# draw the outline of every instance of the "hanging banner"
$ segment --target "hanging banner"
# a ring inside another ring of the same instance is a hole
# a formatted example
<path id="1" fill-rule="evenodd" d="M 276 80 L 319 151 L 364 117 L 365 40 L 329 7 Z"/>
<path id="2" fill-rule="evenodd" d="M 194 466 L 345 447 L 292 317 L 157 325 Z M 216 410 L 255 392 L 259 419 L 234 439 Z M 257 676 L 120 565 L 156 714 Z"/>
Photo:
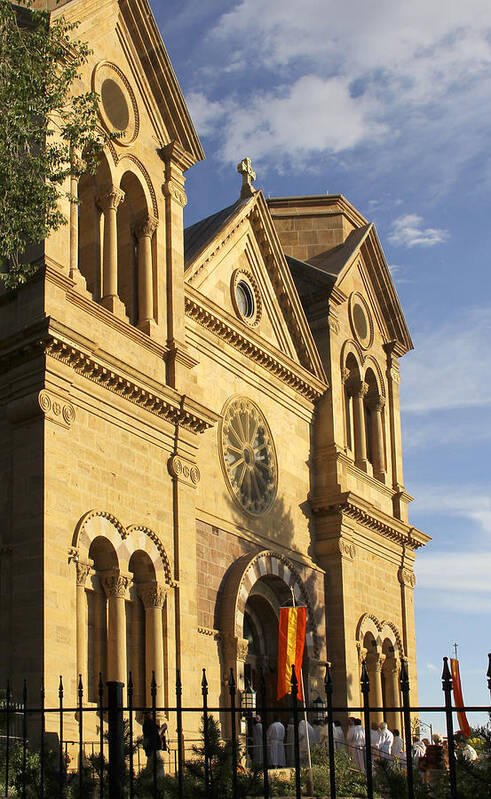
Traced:
<path id="1" fill-rule="evenodd" d="M 459 666 L 459 660 L 450 658 L 450 660 L 453 685 L 454 705 L 458 707 L 463 707 L 464 705 L 460 675 Z M 464 711 L 458 711 L 457 716 L 460 728 L 461 731 L 466 738 L 469 738 L 471 734 L 471 730 Z"/>
<path id="2" fill-rule="evenodd" d="M 301 701 L 303 700 L 300 677 L 304 650 L 306 625 L 306 607 L 290 607 L 288 608 L 280 608 L 279 635 L 278 644 L 278 676 L 277 695 L 278 701 L 291 692 L 292 665 L 295 665 L 295 671 L 298 682 L 297 698 Z"/>

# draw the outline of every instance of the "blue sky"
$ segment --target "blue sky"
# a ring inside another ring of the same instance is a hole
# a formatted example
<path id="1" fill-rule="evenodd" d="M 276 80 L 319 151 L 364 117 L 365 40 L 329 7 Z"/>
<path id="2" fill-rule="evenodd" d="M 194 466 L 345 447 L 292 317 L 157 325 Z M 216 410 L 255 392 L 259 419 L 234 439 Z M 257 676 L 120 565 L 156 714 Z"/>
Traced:
<path id="1" fill-rule="evenodd" d="M 485 0 L 425 0 L 334 3 L 330 0 L 208 0 L 150 0 L 207 157 L 188 174 L 186 225 L 237 199 L 240 183 L 235 164 L 250 155 L 257 173 L 256 184 L 267 196 L 342 193 L 378 227 L 416 348 L 401 361 L 406 490 L 416 497 L 410 508 L 411 522 L 434 537 L 431 545 L 418 557 L 416 601 L 420 701 L 431 704 L 441 702 L 441 660 L 458 641 L 465 701 L 479 705 L 489 701 L 485 677 L 487 654 L 491 649 L 491 504 L 489 466 L 491 435 L 491 290 L 489 204 L 491 184 L 491 4 Z"/>

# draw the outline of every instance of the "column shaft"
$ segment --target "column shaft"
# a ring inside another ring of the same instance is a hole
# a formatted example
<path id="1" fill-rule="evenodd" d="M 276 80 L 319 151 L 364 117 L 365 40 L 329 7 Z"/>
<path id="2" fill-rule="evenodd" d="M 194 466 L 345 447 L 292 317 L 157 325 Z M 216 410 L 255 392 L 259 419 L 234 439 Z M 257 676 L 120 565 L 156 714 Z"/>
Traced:
<path id="1" fill-rule="evenodd" d="M 118 296 L 118 254 L 117 225 L 117 210 L 120 203 L 124 200 L 125 194 L 118 188 L 113 186 L 105 189 L 98 199 L 98 204 L 104 215 L 103 262 L 103 284 L 102 297 L 104 304 L 112 310 L 118 309 L 120 302 Z"/>
<path id="2" fill-rule="evenodd" d="M 118 681 L 126 684 L 127 678 L 126 637 L 126 621 L 125 598 L 126 591 L 130 582 L 128 578 L 117 573 L 106 576 L 103 583 L 108 599 L 108 630 L 107 634 L 108 648 L 108 658 L 107 679 L 111 681 Z"/>
<path id="3" fill-rule="evenodd" d="M 355 465 L 367 472 L 368 462 L 367 457 L 366 434 L 364 404 L 364 398 L 367 392 L 368 388 L 367 384 L 360 381 L 355 391 L 353 391 L 353 410 L 354 432 Z"/>
<path id="4" fill-rule="evenodd" d="M 88 621 L 87 616 L 87 604 L 85 592 L 85 583 L 90 570 L 90 565 L 78 562 L 76 565 L 77 570 L 76 599 L 77 665 L 77 675 L 81 675 L 85 698 L 87 698 L 88 685 L 87 674 L 87 625 Z"/>
<path id="5" fill-rule="evenodd" d="M 385 482 L 385 457 L 384 448 L 383 421 L 382 412 L 383 414 L 384 400 L 382 397 L 378 397 L 376 401 L 372 406 L 372 449 L 373 471 L 374 477 L 380 481 Z"/>
<path id="6" fill-rule="evenodd" d="M 138 316 L 138 322 L 140 326 L 147 326 L 154 321 L 154 300 L 153 277 L 152 248 L 152 237 L 156 229 L 158 221 L 155 217 L 147 216 L 140 225 L 138 225 L 135 232 L 138 240 L 138 303 L 139 307 Z"/>
<path id="7" fill-rule="evenodd" d="M 147 704 L 151 706 L 151 686 L 153 673 L 155 674 L 156 690 L 156 706 L 161 707 L 165 706 L 164 685 L 164 657 L 162 611 L 165 598 L 166 590 L 154 583 L 140 585 L 139 593 L 145 607 L 145 640 Z"/>
<path id="8" fill-rule="evenodd" d="M 72 174 L 70 190 L 71 195 L 70 210 L 70 277 L 79 270 L 78 255 L 79 233 L 79 214 L 78 195 L 79 177 Z"/>

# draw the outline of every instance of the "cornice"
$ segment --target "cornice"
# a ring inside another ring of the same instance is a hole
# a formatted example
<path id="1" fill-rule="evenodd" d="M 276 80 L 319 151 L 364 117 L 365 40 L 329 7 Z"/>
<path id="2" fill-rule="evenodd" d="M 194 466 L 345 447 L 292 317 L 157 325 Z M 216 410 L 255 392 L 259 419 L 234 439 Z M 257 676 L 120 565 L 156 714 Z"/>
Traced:
<path id="1" fill-rule="evenodd" d="M 416 550 L 425 545 L 431 540 L 429 536 L 416 528 L 406 524 L 400 520 L 387 516 L 373 507 L 365 508 L 356 496 L 349 492 L 339 495 L 339 502 L 323 502 L 313 498 L 312 503 L 314 515 L 337 516 L 341 519 L 345 517 L 354 520 L 367 529 L 377 532 L 384 537 L 401 545 L 411 550 Z"/>
<path id="2" fill-rule="evenodd" d="M 251 334 L 247 336 L 234 328 L 210 308 L 205 307 L 205 300 L 193 292 L 193 296 L 189 293 L 185 300 L 185 309 L 186 315 L 243 354 L 249 359 L 260 365 L 277 378 L 314 403 L 325 391 L 327 386 L 301 367 L 295 370 L 293 361 L 290 366 L 252 340 Z M 303 376 L 300 372 L 304 372 Z"/>

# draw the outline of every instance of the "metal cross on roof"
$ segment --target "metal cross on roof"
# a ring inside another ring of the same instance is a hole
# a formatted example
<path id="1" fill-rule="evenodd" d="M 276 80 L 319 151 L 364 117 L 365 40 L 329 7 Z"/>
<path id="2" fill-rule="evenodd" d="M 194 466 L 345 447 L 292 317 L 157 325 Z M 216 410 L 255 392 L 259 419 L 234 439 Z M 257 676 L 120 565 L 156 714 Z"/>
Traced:
<path id="1" fill-rule="evenodd" d="M 256 178 L 256 174 L 252 167 L 251 159 L 246 156 L 237 166 L 237 170 L 242 176 L 242 185 L 240 198 L 243 199 L 253 196 L 256 190 L 252 184 Z"/>

